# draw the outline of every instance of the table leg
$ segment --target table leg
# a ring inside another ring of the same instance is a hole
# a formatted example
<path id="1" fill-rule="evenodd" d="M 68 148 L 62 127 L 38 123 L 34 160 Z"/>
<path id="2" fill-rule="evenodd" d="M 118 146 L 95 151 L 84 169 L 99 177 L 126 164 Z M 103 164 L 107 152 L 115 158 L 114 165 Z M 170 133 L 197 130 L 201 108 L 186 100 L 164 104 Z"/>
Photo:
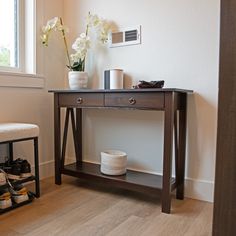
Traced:
<path id="1" fill-rule="evenodd" d="M 66 149 L 67 139 L 68 129 L 69 123 L 69 119 L 70 109 L 72 108 L 67 108 L 66 111 L 65 121 L 64 126 L 64 130 L 63 139 L 62 146 L 61 161 L 61 167 L 63 170 L 65 163 L 65 155 Z"/>
<path id="2" fill-rule="evenodd" d="M 80 108 L 76 108 L 76 118 L 74 115 L 74 110 L 71 111 L 71 116 L 72 128 L 74 144 L 76 158 L 76 162 L 77 164 L 81 164 L 82 162 L 82 132 L 80 128 L 82 127 L 82 111 Z"/>
<path id="3" fill-rule="evenodd" d="M 178 187 L 179 181 L 179 176 L 178 172 L 179 168 L 179 139 L 179 118 L 177 108 L 174 115 L 174 144 L 175 150 L 174 154 L 175 158 L 175 170 L 176 176 L 175 180 Z"/>
<path id="4" fill-rule="evenodd" d="M 55 155 L 55 183 L 59 185 L 61 184 L 61 130 L 60 132 L 61 127 L 61 123 L 59 101 L 58 95 L 56 92 L 54 95 L 54 149 Z"/>
<path id="5" fill-rule="evenodd" d="M 171 185 L 172 165 L 172 156 L 173 136 L 174 116 L 174 104 L 173 100 L 174 98 L 174 94 L 172 93 L 166 93 L 165 98 L 165 110 L 164 131 L 164 146 L 163 167 L 163 177 L 162 198 L 162 212 L 166 213 L 170 213 L 171 207 Z"/>
<path id="6" fill-rule="evenodd" d="M 178 176 L 178 182 L 176 194 L 176 198 L 181 200 L 184 199 L 184 182 L 185 166 L 185 162 L 186 142 L 186 103 L 187 97 L 186 99 L 186 94 L 182 94 L 180 95 L 181 101 L 181 107 L 179 113 L 179 140 L 178 159 L 178 167 L 176 175 Z"/>
<path id="7" fill-rule="evenodd" d="M 77 141 L 79 150 L 78 155 L 76 158 L 76 160 L 78 164 L 82 164 L 82 109 L 80 108 L 76 108 L 76 135 L 78 140 Z"/>

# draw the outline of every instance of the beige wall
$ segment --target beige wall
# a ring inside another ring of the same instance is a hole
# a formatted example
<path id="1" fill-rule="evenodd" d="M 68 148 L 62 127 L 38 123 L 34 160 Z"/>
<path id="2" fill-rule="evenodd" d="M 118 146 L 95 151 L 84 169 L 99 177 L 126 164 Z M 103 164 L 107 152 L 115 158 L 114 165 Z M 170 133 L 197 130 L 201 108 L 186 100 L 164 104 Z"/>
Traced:
<path id="1" fill-rule="evenodd" d="M 122 0 L 118 1 L 98 0 L 40 0 L 38 4 L 38 30 L 50 17 L 62 15 L 70 30 L 69 39 L 70 43 L 84 30 L 85 26 L 84 18 L 89 10 L 109 20 L 118 28 L 142 25 L 142 45 L 107 49 L 93 49 L 89 55 L 87 69 L 90 75 L 90 86 L 94 88 L 103 88 L 103 70 L 110 68 L 123 68 L 126 74 L 126 87 L 137 83 L 139 79 L 151 80 L 164 79 L 167 87 L 175 87 L 193 89 L 195 94 L 189 96 L 188 109 L 188 129 L 186 182 L 187 186 L 187 196 L 212 201 L 213 191 L 216 139 L 217 101 L 218 70 L 219 32 L 219 0 L 182 0 L 178 1 L 168 0 L 164 1 L 158 0 Z M 110 148 L 120 149 L 127 152 L 129 160 L 129 167 L 146 171 L 158 173 L 162 171 L 163 114 L 159 112 L 100 110 L 86 110 L 84 117 L 84 153 L 85 159 L 98 163 L 100 151 Z M 64 80 L 65 68 L 63 46 L 60 39 L 55 36 L 47 49 L 43 49 L 38 41 L 38 72 L 45 75 L 45 87 L 40 89 L 0 87 L 0 102 L 1 112 L 0 121 L 16 121 L 37 123 L 40 127 L 40 162 L 42 166 L 42 176 L 53 175 L 53 104 L 52 95 L 47 92 L 50 88 L 62 87 L 68 81 Z M 32 153 L 29 146 L 17 146 L 17 153 L 30 157 Z M 68 153 L 69 158 L 74 155 L 71 148 Z"/>
<path id="2" fill-rule="evenodd" d="M 150 80 L 165 79 L 165 87 L 175 87 L 193 89 L 195 94 L 189 95 L 188 110 L 188 122 L 187 165 L 186 173 L 187 179 L 187 195 L 194 198 L 213 201 L 213 187 L 216 143 L 217 99 L 218 73 L 219 29 L 219 1 L 188 0 L 172 1 L 150 0 L 146 1 L 124 0 L 116 1 L 102 0 L 98 1 L 90 0 L 64 0 L 65 10 L 65 20 L 70 29 L 70 41 L 74 40 L 85 28 L 85 16 L 89 11 L 109 20 L 118 28 L 142 25 L 142 45 L 107 49 L 94 49 L 88 56 L 87 70 L 90 74 L 90 86 L 94 88 L 103 88 L 103 70 L 110 68 L 123 68 L 126 74 L 126 85 L 135 84 L 141 79 Z M 87 160 L 98 162 L 100 151 L 110 148 L 116 148 L 128 152 L 129 167 L 157 173 L 162 172 L 162 153 L 163 115 L 158 112 L 98 110 L 88 110 L 85 115 L 84 119 L 86 126 L 84 130 L 84 154 Z M 73 156 L 73 152 L 69 152 L 68 156 Z"/>

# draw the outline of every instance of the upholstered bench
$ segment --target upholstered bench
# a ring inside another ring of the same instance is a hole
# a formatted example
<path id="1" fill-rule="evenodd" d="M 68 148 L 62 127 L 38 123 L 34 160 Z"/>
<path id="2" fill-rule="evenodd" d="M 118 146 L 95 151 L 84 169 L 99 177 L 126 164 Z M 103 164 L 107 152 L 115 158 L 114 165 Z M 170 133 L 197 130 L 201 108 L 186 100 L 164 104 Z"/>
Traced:
<path id="1" fill-rule="evenodd" d="M 26 141 L 29 140 L 33 140 L 34 146 L 34 160 L 35 176 L 30 179 L 35 180 L 35 193 L 36 197 L 40 196 L 39 175 L 39 171 L 38 150 L 38 144 L 39 128 L 38 126 L 34 124 L 18 123 L 0 123 L 0 144 L 8 144 L 9 150 L 9 160 L 13 162 L 13 144 L 16 142 Z M 27 180 L 21 180 L 22 183 L 26 181 Z"/>

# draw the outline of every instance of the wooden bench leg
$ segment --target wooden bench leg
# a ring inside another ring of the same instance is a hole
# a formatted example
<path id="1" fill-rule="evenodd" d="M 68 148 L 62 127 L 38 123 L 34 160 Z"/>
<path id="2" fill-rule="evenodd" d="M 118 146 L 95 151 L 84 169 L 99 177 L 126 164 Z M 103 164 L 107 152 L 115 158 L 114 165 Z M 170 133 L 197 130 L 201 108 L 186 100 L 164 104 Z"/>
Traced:
<path id="1" fill-rule="evenodd" d="M 9 162 L 11 163 L 13 160 L 13 142 L 9 142 L 8 146 L 9 148 Z"/>

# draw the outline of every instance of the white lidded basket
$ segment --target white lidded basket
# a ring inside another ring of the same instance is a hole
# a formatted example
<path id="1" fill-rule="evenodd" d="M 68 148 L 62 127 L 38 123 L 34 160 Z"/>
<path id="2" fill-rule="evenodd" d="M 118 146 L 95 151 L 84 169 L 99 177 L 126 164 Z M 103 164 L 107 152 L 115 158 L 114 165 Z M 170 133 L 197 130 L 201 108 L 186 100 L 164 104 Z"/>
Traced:
<path id="1" fill-rule="evenodd" d="M 127 159 L 127 154 L 124 152 L 117 150 L 106 150 L 108 151 L 101 152 L 101 171 L 103 174 L 110 175 L 122 175 L 126 173 Z"/>

